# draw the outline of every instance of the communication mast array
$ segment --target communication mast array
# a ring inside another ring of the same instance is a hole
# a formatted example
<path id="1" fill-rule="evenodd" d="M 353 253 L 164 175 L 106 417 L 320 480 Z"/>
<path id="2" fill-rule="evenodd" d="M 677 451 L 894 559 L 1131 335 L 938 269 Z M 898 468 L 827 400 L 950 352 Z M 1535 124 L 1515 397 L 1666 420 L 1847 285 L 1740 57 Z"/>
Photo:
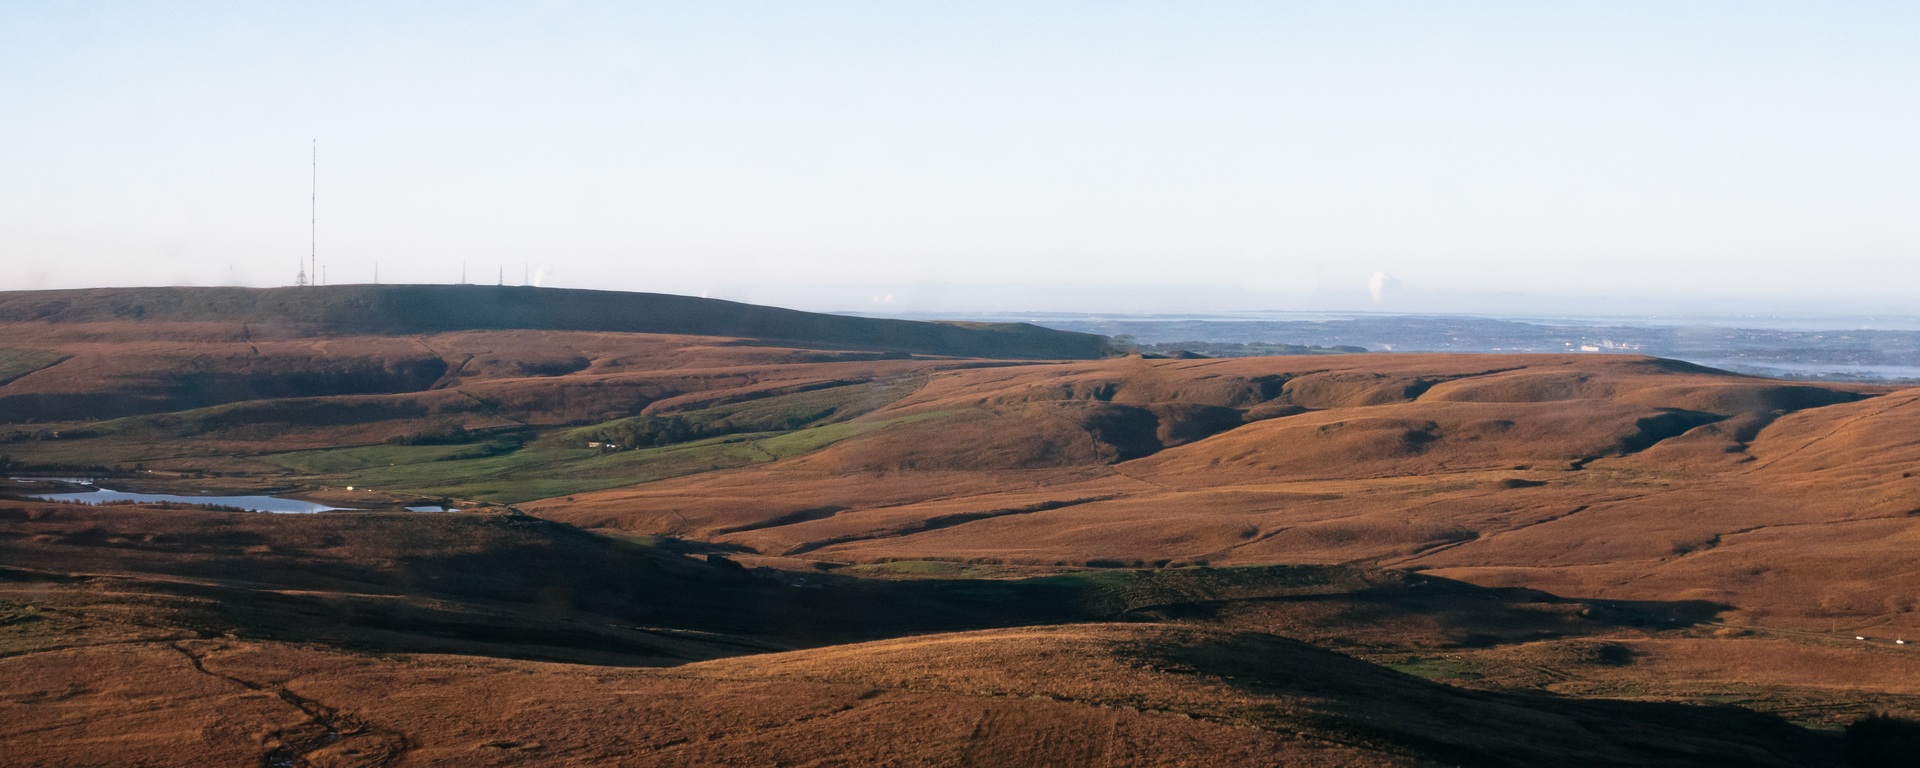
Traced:
<path id="1" fill-rule="evenodd" d="M 310 215 L 309 226 L 310 246 L 308 258 L 300 261 L 296 279 L 296 286 L 316 286 L 326 284 L 325 269 L 318 264 L 317 257 L 317 139 L 312 139 L 310 169 Z M 505 265 L 499 265 L 496 280 L 497 285 L 505 286 Z M 529 263 L 523 266 L 523 285 L 531 284 L 531 268 Z M 462 262 L 459 284 L 468 284 L 467 262 Z M 373 284 L 380 284 L 379 265 L 376 260 L 373 264 Z"/>
<path id="2" fill-rule="evenodd" d="M 317 264 L 317 139 L 313 139 L 312 148 L 310 190 L 310 259 L 302 261 L 296 280 L 296 285 L 303 286 L 315 285 L 324 283 L 323 274 Z"/>

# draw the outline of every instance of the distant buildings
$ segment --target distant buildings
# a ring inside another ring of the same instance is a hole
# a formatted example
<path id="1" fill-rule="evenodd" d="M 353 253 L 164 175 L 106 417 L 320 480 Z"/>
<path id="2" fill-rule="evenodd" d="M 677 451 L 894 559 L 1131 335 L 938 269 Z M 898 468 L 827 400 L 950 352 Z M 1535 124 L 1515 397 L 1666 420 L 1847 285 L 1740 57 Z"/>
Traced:
<path id="1" fill-rule="evenodd" d="M 1627 342 L 1616 342 L 1609 340 L 1603 340 L 1596 343 L 1584 343 L 1578 348 L 1582 352 L 1623 351 L 1640 351 L 1644 348 L 1643 344 Z"/>

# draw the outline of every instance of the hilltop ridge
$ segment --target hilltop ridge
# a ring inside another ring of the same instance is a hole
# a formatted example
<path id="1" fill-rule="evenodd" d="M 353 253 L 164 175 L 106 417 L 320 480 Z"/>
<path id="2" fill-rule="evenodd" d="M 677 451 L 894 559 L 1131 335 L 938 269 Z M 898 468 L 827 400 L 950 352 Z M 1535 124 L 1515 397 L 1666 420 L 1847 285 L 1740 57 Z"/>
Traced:
<path id="1" fill-rule="evenodd" d="M 340 285 L 334 286 L 258 288 L 222 287 L 144 287 L 0 292 L 0 323 L 40 322 L 61 324 L 118 322 L 245 323 L 255 332 L 286 336 L 399 335 L 486 330 L 588 331 L 730 337 L 804 343 L 808 345 L 955 356 L 1031 359 L 1096 359 L 1111 354 L 1106 336 L 1058 331 L 1023 323 L 929 322 L 844 316 L 669 294 L 513 286 L 453 285 Z"/>

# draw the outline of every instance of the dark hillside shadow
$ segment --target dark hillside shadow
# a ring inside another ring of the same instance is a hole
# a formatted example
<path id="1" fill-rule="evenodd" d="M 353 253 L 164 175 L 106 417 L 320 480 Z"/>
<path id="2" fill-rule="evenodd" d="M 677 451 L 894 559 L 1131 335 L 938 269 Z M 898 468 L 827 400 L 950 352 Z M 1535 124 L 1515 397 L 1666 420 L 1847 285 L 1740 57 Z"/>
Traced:
<path id="1" fill-rule="evenodd" d="M 137 606 L 155 622 L 199 633 L 330 644 L 375 652 L 434 651 L 610 664 L 656 665 L 729 655 L 959 630 L 1098 621 L 1197 621 L 1302 636 L 1268 626 L 1408 626 L 1434 644 L 1483 645 L 1595 633 L 1625 626 L 1680 626 L 1709 618 L 1722 607 L 1704 603 L 1583 603 L 1529 590 L 1491 589 L 1414 574 L 1340 566 L 1300 566 L 1087 570 L 1019 580 L 921 578 L 900 580 L 743 568 L 717 553 L 685 555 L 675 549 L 592 533 L 563 524 L 512 514 L 357 514 L 294 516 L 64 506 L 0 515 L 0 558 L 22 579 L 87 574 L 78 588 Z"/>

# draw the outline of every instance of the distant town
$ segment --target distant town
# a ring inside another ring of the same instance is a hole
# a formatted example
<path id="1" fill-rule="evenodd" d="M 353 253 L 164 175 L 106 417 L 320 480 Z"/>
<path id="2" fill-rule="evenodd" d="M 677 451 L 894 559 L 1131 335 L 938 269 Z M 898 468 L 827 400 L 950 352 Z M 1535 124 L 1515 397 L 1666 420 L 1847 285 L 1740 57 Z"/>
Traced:
<path id="1" fill-rule="evenodd" d="M 1105 334 L 1133 343 L 1143 353 L 1166 355 L 1193 354 L 1214 357 L 1377 351 L 1639 354 L 1677 359 L 1746 374 L 1819 381 L 1920 382 L 1920 323 L 1841 319 L 1760 318 L 1641 320 L 1562 318 L 1493 318 L 1457 315 L 1420 315 L 1275 313 L 1229 315 L 1009 314 L 966 318 L 1022 321 L 1057 329 Z M 1880 326 L 1845 330 L 1846 325 Z"/>

